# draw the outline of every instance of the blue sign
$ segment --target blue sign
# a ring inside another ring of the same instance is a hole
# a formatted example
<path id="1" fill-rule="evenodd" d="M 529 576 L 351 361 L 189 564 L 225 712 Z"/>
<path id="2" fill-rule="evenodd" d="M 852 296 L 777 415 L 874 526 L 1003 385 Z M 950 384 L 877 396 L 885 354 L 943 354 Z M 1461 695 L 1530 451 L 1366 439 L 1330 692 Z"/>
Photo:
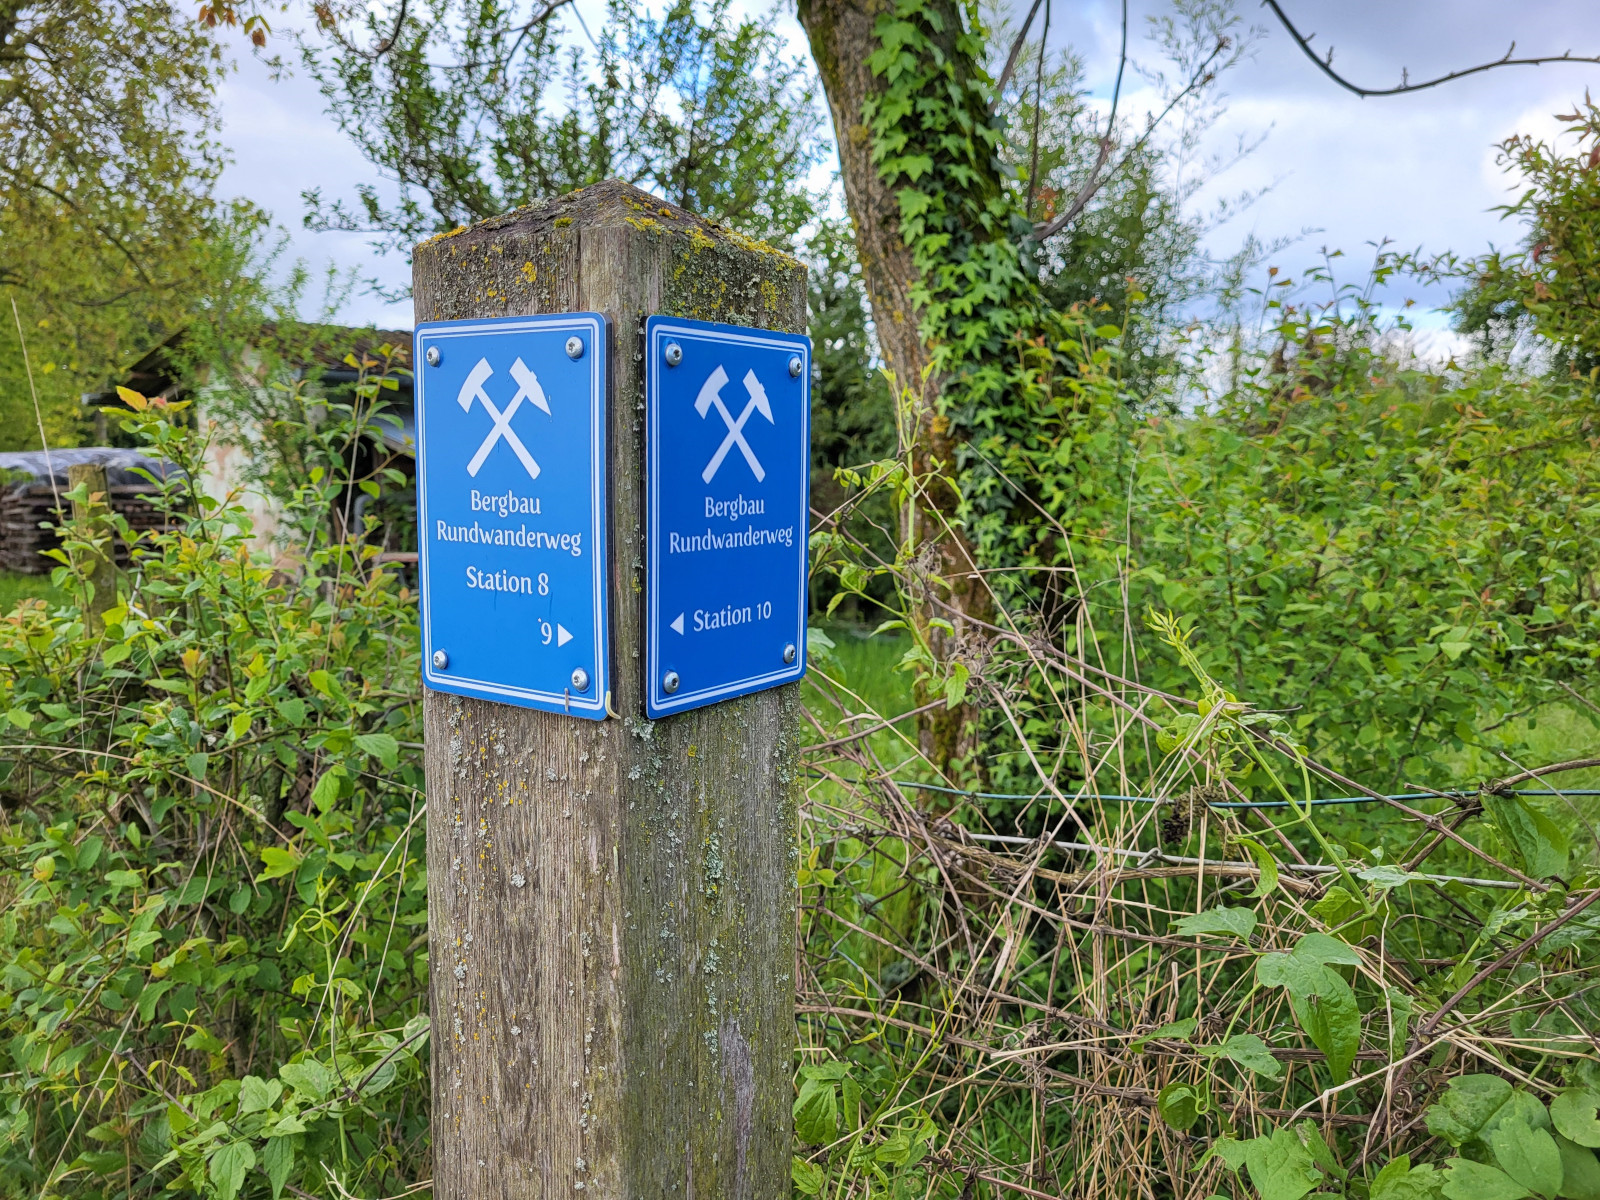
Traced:
<path id="1" fill-rule="evenodd" d="M 798 680 L 805 672 L 808 554 L 810 341 L 804 336 L 653 315 L 646 327 L 647 423 L 647 713 L 654 718 Z"/>
<path id="2" fill-rule="evenodd" d="M 416 328 L 418 528 L 424 682 L 439 690 L 599 720 L 605 718 L 610 685 L 607 585 L 606 323 L 599 313 L 427 322 Z"/>

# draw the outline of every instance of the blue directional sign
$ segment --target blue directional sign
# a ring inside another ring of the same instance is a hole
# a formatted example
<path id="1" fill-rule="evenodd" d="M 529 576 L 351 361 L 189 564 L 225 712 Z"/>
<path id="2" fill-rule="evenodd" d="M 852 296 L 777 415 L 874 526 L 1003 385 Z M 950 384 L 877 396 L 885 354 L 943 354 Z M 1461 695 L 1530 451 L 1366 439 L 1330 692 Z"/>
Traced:
<path id="1" fill-rule="evenodd" d="M 606 323 L 600 313 L 567 314 L 422 323 L 416 329 L 418 529 L 424 681 L 434 689 L 603 720 L 610 686 L 607 604 Z"/>
<path id="2" fill-rule="evenodd" d="M 647 713 L 659 717 L 797 680 L 805 673 L 809 475 L 809 419 L 810 341 L 801 335 L 653 315 L 646 326 L 647 426 Z"/>

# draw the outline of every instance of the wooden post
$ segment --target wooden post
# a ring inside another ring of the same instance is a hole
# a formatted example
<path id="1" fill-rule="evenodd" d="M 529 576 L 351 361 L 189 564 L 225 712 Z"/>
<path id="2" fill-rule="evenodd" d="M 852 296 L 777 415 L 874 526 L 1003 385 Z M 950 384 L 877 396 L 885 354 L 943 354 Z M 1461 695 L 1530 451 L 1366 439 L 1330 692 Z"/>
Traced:
<path id="1" fill-rule="evenodd" d="M 104 628 L 103 614 L 116 603 L 116 579 L 112 529 L 103 519 L 109 507 L 109 489 L 105 467 L 95 462 L 68 465 L 67 476 L 69 493 L 84 485 L 85 500 L 72 500 L 72 521 L 75 527 L 74 535 L 81 540 L 95 542 L 99 548 L 81 552 L 79 564 L 92 590 L 84 607 L 85 623 L 89 633 L 98 635 Z"/>
<path id="2" fill-rule="evenodd" d="M 430 691 L 425 697 L 435 1197 L 445 1200 L 569 1197 L 773 1200 L 790 1195 L 799 690 L 795 684 L 654 722 L 643 717 L 644 422 L 643 319 L 654 312 L 803 332 L 806 318 L 804 267 L 791 258 L 613 180 L 422 244 L 413 256 L 417 320 L 599 310 L 610 319 L 611 593 L 615 717 L 599 723 Z"/>

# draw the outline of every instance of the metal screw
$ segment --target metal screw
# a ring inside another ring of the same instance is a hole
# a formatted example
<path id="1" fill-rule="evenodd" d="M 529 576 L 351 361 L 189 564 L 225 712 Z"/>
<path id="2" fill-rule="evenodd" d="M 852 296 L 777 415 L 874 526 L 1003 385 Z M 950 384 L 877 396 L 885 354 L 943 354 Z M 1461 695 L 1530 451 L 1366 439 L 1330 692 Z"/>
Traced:
<path id="1" fill-rule="evenodd" d="M 572 689 L 581 693 L 587 691 L 589 684 L 589 676 L 584 668 L 580 667 L 573 670 L 571 677 Z"/>
<path id="2" fill-rule="evenodd" d="M 575 335 L 568 338 L 565 345 L 565 349 L 568 357 L 575 360 L 581 358 L 585 349 L 583 340 L 579 337 Z"/>
<path id="3" fill-rule="evenodd" d="M 438 366 L 441 361 L 441 354 L 437 346 L 429 346 L 425 353 L 426 362 L 431 366 Z"/>
<path id="4" fill-rule="evenodd" d="M 788 365 L 789 373 L 792 377 L 798 378 L 803 370 L 803 363 L 801 357 L 797 355 L 791 358 Z"/>
<path id="5" fill-rule="evenodd" d="M 665 348 L 664 356 L 668 367 L 675 367 L 681 363 L 683 356 L 682 346 L 674 342 L 669 342 Z"/>
<path id="6" fill-rule="evenodd" d="M 673 671 L 668 671 L 664 676 L 662 682 L 663 690 L 669 695 L 676 692 L 680 684 L 680 679 L 678 674 Z"/>
<path id="7" fill-rule="evenodd" d="M 431 661 L 434 669 L 441 671 L 445 670 L 449 664 L 449 657 L 445 650 L 440 649 L 433 652 Z"/>
<path id="8" fill-rule="evenodd" d="M 797 651 L 795 644 L 791 643 L 785 645 L 783 653 L 783 661 L 787 664 L 792 664 L 796 661 Z"/>

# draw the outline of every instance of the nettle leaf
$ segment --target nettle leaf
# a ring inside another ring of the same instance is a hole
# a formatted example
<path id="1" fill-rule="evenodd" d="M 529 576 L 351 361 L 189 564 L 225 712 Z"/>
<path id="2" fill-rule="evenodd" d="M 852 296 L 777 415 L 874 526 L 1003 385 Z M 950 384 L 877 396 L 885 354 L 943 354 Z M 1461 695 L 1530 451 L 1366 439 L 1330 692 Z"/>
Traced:
<path id="1" fill-rule="evenodd" d="M 1562 1182 L 1562 1165 L 1560 1152 L 1553 1138 L 1546 1130 L 1534 1128 L 1519 1116 L 1499 1121 L 1484 1139 L 1501 1170 L 1518 1184 L 1542 1196 L 1553 1197 L 1559 1192 Z"/>
<path id="2" fill-rule="evenodd" d="M 1557 1131 L 1577 1145 L 1592 1148 L 1600 1146 L 1600 1091 L 1590 1088 L 1571 1088 L 1564 1091 L 1549 1104 L 1549 1114 Z"/>
<path id="3" fill-rule="evenodd" d="M 1452 1079 L 1440 1100 L 1425 1111 L 1426 1124 L 1430 1134 L 1443 1138 L 1456 1148 L 1476 1137 L 1512 1095 L 1512 1084 L 1499 1076 L 1475 1074 Z"/>
<path id="4" fill-rule="evenodd" d="M 1299 1200 L 1319 1185 L 1324 1177 L 1315 1167 L 1310 1153 L 1292 1131 L 1280 1128 L 1269 1137 L 1259 1137 L 1244 1143 L 1244 1156 L 1250 1179 L 1263 1200 Z"/>
<path id="5" fill-rule="evenodd" d="M 1253 909 L 1222 906 L 1183 918 L 1173 924 L 1173 930 L 1176 934 L 1185 936 L 1209 933 L 1230 934 L 1248 942 L 1257 925 L 1257 917 Z"/>
<path id="6" fill-rule="evenodd" d="M 211 1155 L 209 1163 L 209 1175 L 215 1187 L 218 1200 L 234 1200 L 247 1172 L 255 1165 L 256 1159 L 253 1148 L 246 1142 L 232 1142 L 222 1146 Z"/>
<path id="7" fill-rule="evenodd" d="M 1446 1161 L 1442 1191 L 1447 1200 L 1522 1200 L 1530 1195 L 1529 1191 L 1496 1168 L 1459 1158 Z"/>

